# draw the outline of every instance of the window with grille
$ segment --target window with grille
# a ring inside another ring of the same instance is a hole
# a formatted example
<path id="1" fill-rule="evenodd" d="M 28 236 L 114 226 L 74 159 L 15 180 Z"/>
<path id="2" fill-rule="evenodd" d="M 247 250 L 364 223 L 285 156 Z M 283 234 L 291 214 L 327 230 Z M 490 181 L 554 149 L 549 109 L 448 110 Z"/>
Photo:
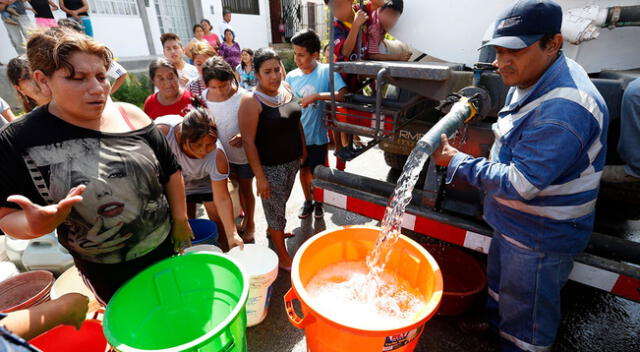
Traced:
<path id="1" fill-rule="evenodd" d="M 138 8 L 136 0 L 89 0 L 89 5 L 92 13 L 98 14 L 113 15 L 138 16 Z"/>
<path id="2" fill-rule="evenodd" d="M 230 10 L 232 13 L 254 15 L 260 15 L 259 8 L 259 0 L 222 0 L 223 8 Z"/>
<path id="3" fill-rule="evenodd" d="M 155 6 L 161 33 L 174 33 L 181 37 L 184 46 L 189 41 L 192 36 L 191 27 L 192 20 L 189 13 L 188 4 L 183 0 L 155 0 Z"/>

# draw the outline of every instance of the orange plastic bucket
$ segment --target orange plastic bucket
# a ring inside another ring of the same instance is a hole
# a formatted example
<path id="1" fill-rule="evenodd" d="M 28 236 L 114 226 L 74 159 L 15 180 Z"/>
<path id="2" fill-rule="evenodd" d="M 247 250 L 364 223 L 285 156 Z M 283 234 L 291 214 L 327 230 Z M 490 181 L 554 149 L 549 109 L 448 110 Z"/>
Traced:
<path id="1" fill-rule="evenodd" d="M 307 241 L 298 251 L 294 259 L 292 269 L 292 287 L 284 297 L 286 310 L 290 321 L 296 328 L 305 329 L 307 350 L 312 352 L 391 351 L 395 352 L 413 351 L 424 329 L 424 324 L 437 312 L 442 296 L 443 282 L 440 270 L 435 260 L 424 248 L 405 236 L 401 236 L 391 255 L 387 270 L 398 275 L 413 285 L 426 298 L 426 306 L 416 318 L 414 322 L 389 330 L 364 330 L 340 324 L 323 315 L 304 288 L 318 271 L 329 265 L 344 261 L 355 261 L 364 260 L 373 247 L 380 232 L 380 228 L 365 226 L 349 226 L 320 233 Z M 299 317 L 292 306 L 295 299 L 300 301 L 303 317 Z"/>

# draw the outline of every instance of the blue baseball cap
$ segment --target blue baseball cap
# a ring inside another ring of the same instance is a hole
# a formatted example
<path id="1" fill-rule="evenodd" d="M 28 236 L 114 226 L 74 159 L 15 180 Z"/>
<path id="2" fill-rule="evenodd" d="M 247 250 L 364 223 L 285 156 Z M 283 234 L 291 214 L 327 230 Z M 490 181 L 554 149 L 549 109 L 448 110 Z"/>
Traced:
<path id="1" fill-rule="evenodd" d="M 499 16 L 494 31 L 493 38 L 481 47 L 494 46 L 503 47 L 509 49 L 522 49 L 531 45 L 540 39 L 546 34 L 553 34 L 561 32 L 562 20 L 562 10 L 560 6 L 553 1 L 547 0 L 519 0 L 514 3 Z"/>

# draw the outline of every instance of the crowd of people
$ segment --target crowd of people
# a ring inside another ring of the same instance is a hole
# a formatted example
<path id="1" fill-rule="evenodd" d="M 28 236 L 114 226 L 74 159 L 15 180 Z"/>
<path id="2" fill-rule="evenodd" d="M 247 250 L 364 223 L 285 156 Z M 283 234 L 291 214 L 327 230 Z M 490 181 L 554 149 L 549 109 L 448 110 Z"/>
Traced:
<path id="1" fill-rule="evenodd" d="M 61 20 L 29 35 L 26 42 L 26 53 L 11 60 L 8 65 L 8 76 L 26 114 L 18 119 L 3 100 L 0 109 L 6 125 L 0 135 L 3 150 L 2 165 L 7 168 L 0 180 L 0 229 L 18 238 L 34 238 L 57 229 L 59 241 L 72 255 L 78 270 L 104 305 L 124 282 L 146 267 L 181 250 L 194 237 L 187 220 L 196 217 L 198 204 L 202 205 L 207 216 L 218 224 L 221 247 L 226 250 L 254 241 L 256 193 L 262 201 L 268 236 L 274 243 L 282 270 L 290 270 L 292 261 L 286 247 L 286 205 L 299 172 L 306 201 L 301 206 L 299 217 L 324 217 L 322 204 L 314 202 L 311 190 L 312 171 L 319 165 L 327 165 L 330 138 L 323 117 L 323 101 L 330 99 L 328 65 L 321 62 L 321 39 L 314 31 L 303 30 L 292 38 L 297 68 L 287 74 L 280 56 L 271 48 L 252 49 L 239 47 L 230 23 L 230 14 L 225 12 L 225 20 L 219 28 L 222 36 L 212 33 L 212 24 L 206 19 L 193 27 L 195 37 L 185 45 L 176 33 L 163 33 L 159 39 L 163 49 L 163 56 L 152 61 L 147 72 L 155 90 L 147 98 L 142 109 L 130 104 L 112 101 L 111 95 L 122 83 L 126 71 L 114 61 L 111 50 L 88 35 L 85 24 L 75 18 Z M 341 99 L 347 89 L 342 77 L 335 73 L 336 96 Z M 234 204 L 229 189 L 231 181 L 238 187 L 238 204 Z M 235 223 L 234 206 L 241 208 L 241 221 Z"/>

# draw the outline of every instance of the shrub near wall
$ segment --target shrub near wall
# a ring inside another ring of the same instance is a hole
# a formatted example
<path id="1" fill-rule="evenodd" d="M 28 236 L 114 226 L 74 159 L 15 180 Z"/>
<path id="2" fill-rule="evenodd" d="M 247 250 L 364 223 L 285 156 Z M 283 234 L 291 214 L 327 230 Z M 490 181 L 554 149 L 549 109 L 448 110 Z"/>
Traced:
<path id="1" fill-rule="evenodd" d="M 126 80 L 117 92 L 111 96 L 116 101 L 118 101 L 130 103 L 142 108 L 147 97 L 152 94 L 151 84 L 147 75 L 143 74 L 137 76 L 133 74 L 129 74 Z"/>

